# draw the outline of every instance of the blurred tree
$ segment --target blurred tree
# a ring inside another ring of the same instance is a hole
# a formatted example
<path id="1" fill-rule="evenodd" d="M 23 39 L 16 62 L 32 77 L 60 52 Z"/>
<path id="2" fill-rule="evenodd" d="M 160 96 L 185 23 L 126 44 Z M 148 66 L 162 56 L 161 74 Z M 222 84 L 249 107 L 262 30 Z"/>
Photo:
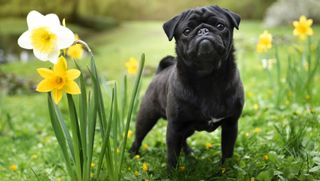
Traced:
<path id="1" fill-rule="evenodd" d="M 277 26 L 287 24 L 291 24 L 293 20 L 299 19 L 298 18 L 302 15 L 304 15 L 308 17 L 313 19 L 315 23 L 320 23 L 320 1 L 318 0 L 279 0 L 273 4 L 270 7 L 267 11 L 264 21 L 267 27 L 268 26 Z"/>
<path id="2" fill-rule="evenodd" d="M 242 18 L 261 19 L 263 16 L 267 7 L 276 0 L 244 0 L 236 2 L 233 0 L 174 0 L 176 1 L 168 0 L 93 0 L 57 0 L 53 1 L 43 0 L 0 0 L 0 17 L 15 16 L 25 16 L 30 10 L 35 9 L 43 13 L 48 13 L 53 12 L 57 14 L 61 17 L 71 18 L 73 20 L 77 19 L 81 16 L 110 16 L 120 20 L 145 19 L 151 20 L 160 19 L 167 19 L 186 9 L 197 6 L 218 5 L 227 8 L 240 14 Z"/>

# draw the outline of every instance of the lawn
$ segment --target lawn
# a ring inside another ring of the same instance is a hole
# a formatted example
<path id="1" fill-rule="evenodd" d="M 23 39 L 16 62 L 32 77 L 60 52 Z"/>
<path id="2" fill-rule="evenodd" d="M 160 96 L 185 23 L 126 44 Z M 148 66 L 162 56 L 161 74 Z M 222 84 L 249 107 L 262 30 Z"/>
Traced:
<path id="1" fill-rule="evenodd" d="M 235 31 L 236 56 L 246 92 L 246 102 L 239 126 L 239 133 L 234 156 L 223 165 L 220 164 L 220 129 L 212 133 L 198 132 L 187 140 L 194 150 L 192 157 L 181 156 L 179 169 L 173 174 L 173 180 L 272 180 L 320 180 L 320 109 L 318 101 L 320 85 L 314 84 L 313 90 L 315 94 L 312 102 L 308 101 L 296 103 L 289 100 L 275 108 L 273 100 L 275 96 L 274 87 L 270 86 L 269 78 L 261 63 L 262 57 L 255 52 L 255 45 L 259 35 L 265 29 L 259 22 L 243 21 L 239 31 Z M 60 150 L 51 127 L 46 102 L 46 94 L 30 93 L 26 94 L 22 92 L 10 97 L 3 93 L 0 96 L 0 150 L 0 180 L 69 180 Z M 119 27 L 109 31 L 91 34 L 86 40 L 92 48 L 95 55 L 98 70 L 106 80 L 120 80 L 126 72 L 125 63 L 130 57 L 139 58 L 142 53 L 146 53 L 146 64 L 140 94 L 142 98 L 145 89 L 150 81 L 160 59 L 169 54 L 174 54 L 174 42 L 169 42 L 162 29 L 162 22 L 126 22 Z M 167 179 L 166 166 L 166 150 L 165 137 L 166 121 L 161 120 L 145 139 L 140 158 L 126 158 L 123 170 L 123 180 L 162 180 Z M 16 63 L 0 65 L 0 70 L 6 73 L 12 73 L 21 78 L 28 80 L 40 81 L 40 77 L 36 74 L 35 67 L 46 67 L 50 64 L 37 61 L 32 61 L 26 64 Z M 280 59 L 286 65 L 287 53 L 292 50 L 287 47 L 295 41 L 292 37 L 292 27 L 287 26 L 268 29 L 274 36 L 274 40 L 277 45 Z M 319 40 L 320 27 L 314 27 L 315 35 L 313 40 Z M 62 111 L 67 112 L 67 103 L 64 99 L 61 105 Z M 149 167 L 148 172 L 143 171 L 142 166 L 145 162 Z M 80 61 L 81 66 L 86 66 L 88 57 Z M 17 170 L 13 171 L 10 166 L 14 164 L 17 165 Z M 131 122 L 130 131 L 134 132 L 134 122 Z M 319 83 L 319 68 L 315 79 Z M 129 136 L 129 146 L 133 140 L 133 136 Z M 129 81 L 134 80 L 134 76 L 128 76 Z M 93 169 L 97 161 L 94 157 Z M 281 71 L 287 71 L 284 67 Z"/>

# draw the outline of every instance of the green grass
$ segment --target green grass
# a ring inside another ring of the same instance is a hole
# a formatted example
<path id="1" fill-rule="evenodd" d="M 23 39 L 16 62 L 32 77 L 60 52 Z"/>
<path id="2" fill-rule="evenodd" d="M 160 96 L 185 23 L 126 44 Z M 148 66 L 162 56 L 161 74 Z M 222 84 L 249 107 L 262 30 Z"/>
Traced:
<path id="1" fill-rule="evenodd" d="M 320 113 L 319 103 L 315 103 L 311 110 L 307 104 L 298 104 L 290 103 L 280 109 L 275 109 L 271 100 L 273 96 L 272 90 L 269 86 L 267 74 L 262 70 L 260 58 L 255 52 L 255 45 L 258 36 L 265 28 L 258 22 L 249 22 L 243 21 L 239 31 L 235 31 L 235 40 L 237 60 L 246 91 L 246 102 L 243 114 L 240 120 L 239 133 L 234 157 L 221 167 L 220 162 L 220 129 L 212 133 L 198 132 L 187 140 L 195 151 L 192 157 L 181 156 L 180 165 L 185 167 L 185 171 L 177 171 L 173 176 L 173 180 L 249 180 L 252 176 L 257 180 L 308 180 L 320 179 L 320 139 L 319 135 L 320 127 L 319 117 Z M 49 121 L 45 94 L 33 94 L 25 95 L 21 94 L 16 96 L 0 95 L 0 154 L 0 180 L 56 180 L 60 178 L 67 181 L 67 175 L 59 148 Z M 142 53 L 146 53 L 146 63 L 145 74 L 143 78 L 141 96 L 144 92 L 160 59 L 169 54 L 174 54 L 174 42 L 169 42 L 163 31 L 161 22 L 128 22 L 111 31 L 92 34 L 89 39 L 85 39 L 89 44 L 94 52 L 98 69 L 105 79 L 110 80 L 115 79 L 119 80 L 124 75 L 126 70 L 124 64 L 130 57 L 139 58 Z M 165 163 L 166 155 L 165 134 L 166 122 L 161 119 L 144 141 L 146 145 L 141 150 L 141 158 L 137 160 L 127 157 L 123 172 L 124 174 L 123 180 L 163 180 L 167 178 Z M 49 64 L 38 61 L 33 61 L 27 64 L 16 63 L 1 65 L 0 70 L 9 73 L 14 73 L 21 77 L 38 81 L 40 77 L 36 74 L 36 68 L 49 66 Z M 296 40 L 291 38 L 292 32 L 292 27 L 281 27 L 268 30 L 275 35 L 275 43 L 285 45 L 279 47 L 280 57 L 286 62 L 287 46 Z M 68 109 L 65 96 L 60 106 L 65 113 Z M 141 166 L 145 161 L 149 166 L 149 172 L 143 172 Z M 18 167 L 18 171 L 10 171 L 9 166 L 15 163 Z M 320 27 L 315 27 L 315 40 L 319 38 Z M 87 57 L 79 62 L 85 66 L 88 62 Z M 214 146 L 209 149 L 205 147 L 209 142 Z M 134 131 L 134 122 L 132 122 L 130 130 Z M 318 91 L 320 86 L 316 85 L 313 90 Z M 134 138 L 130 137 L 128 145 L 132 143 Z M 140 174 L 137 176 L 133 175 L 136 170 Z M 129 82 L 134 80 L 134 77 L 129 77 Z M 98 158 L 94 158 L 95 164 Z M 319 73 L 317 78 L 319 82 Z"/>

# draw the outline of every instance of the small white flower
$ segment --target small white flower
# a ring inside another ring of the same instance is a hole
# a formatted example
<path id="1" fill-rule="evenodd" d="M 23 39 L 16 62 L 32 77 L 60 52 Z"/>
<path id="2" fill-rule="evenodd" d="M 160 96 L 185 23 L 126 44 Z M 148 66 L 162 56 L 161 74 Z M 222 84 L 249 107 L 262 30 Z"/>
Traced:
<path id="1" fill-rule="evenodd" d="M 274 63 L 275 63 L 275 59 L 262 59 L 262 66 L 264 69 L 271 70 Z"/>
<path id="2" fill-rule="evenodd" d="M 34 52 L 35 57 L 42 61 L 49 61 L 55 64 L 57 62 L 59 54 L 61 49 L 67 48 L 73 44 L 74 40 L 74 35 L 72 31 L 66 27 L 62 26 L 57 15 L 55 14 L 49 14 L 45 15 L 45 16 L 38 12 L 33 10 L 27 16 L 28 30 L 21 35 L 18 40 L 18 45 L 23 48 L 28 49 L 33 49 L 33 54 Z"/>

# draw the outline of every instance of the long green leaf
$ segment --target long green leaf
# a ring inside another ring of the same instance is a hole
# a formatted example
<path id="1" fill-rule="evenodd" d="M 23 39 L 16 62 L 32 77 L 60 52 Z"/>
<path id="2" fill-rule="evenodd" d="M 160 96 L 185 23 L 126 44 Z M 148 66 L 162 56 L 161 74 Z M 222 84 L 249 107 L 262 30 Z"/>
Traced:
<path id="1" fill-rule="evenodd" d="M 107 147 L 107 143 L 106 139 L 109 139 L 110 131 L 109 129 L 111 128 L 111 121 L 113 117 L 114 98 L 114 89 L 112 89 L 112 93 L 110 109 L 109 115 L 107 128 L 106 135 L 102 138 L 103 142 L 101 150 L 99 156 L 98 166 L 96 178 L 99 178 L 100 171 L 102 167 L 103 159 L 105 155 L 105 153 L 107 158 L 106 158 L 109 163 L 110 163 L 110 159 L 106 153 L 106 151 Z"/>
<path id="2" fill-rule="evenodd" d="M 60 123 L 64 120 L 59 120 L 58 115 L 57 117 L 56 109 L 51 97 L 50 92 L 48 95 L 48 106 L 50 118 L 53 129 L 55 133 L 55 135 L 60 146 L 63 154 L 68 171 L 68 172 L 70 176 L 73 180 L 76 179 L 76 175 L 73 169 L 72 165 L 74 165 L 74 162 L 68 151 L 66 140 L 67 140 L 66 135 L 64 132 L 62 125 Z"/>
<path id="3" fill-rule="evenodd" d="M 68 104 L 69 109 L 70 113 L 70 120 L 71 124 L 72 137 L 74 148 L 76 169 L 77 175 L 78 180 L 82 180 L 82 169 L 83 159 L 81 154 L 80 153 L 82 149 L 80 137 L 80 129 L 79 127 L 77 114 L 74 102 L 72 96 L 73 95 L 67 94 Z"/>
<path id="4" fill-rule="evenodd" d="M 133 109 L 137 95 L 137 94 L 141 79 L 144 65 L 145 61 L 145 56 L 146 55 L 142 54 L 140 62 L 140 64 L 137 78 L 136 79 L 134 87 L 131 98 L 129 106 L 127 119 L 126 122 L 125 133 L 123 141 L 122 149 L 121 151 L 120 164 L 118 170 L 119 170 L 118 173 L 122 172 L 121 171 L 121 168 L 123 163 L 124 155 L 125 150 L 127 141 L 127 135 L 129 128 L 132 114 L 133 110 Z"/>

